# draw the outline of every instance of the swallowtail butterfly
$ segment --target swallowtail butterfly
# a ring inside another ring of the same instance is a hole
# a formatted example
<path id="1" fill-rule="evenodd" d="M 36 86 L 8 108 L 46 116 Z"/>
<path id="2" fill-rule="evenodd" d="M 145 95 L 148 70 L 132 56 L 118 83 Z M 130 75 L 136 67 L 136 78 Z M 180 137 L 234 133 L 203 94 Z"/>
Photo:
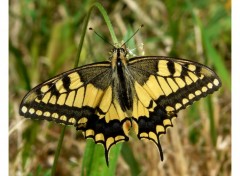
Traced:
<path id="1" fill-rule="evenodd" d="M 129 141 L 129 131 L 131 127 L 139 139 L 148 139 L 154 142 L 159 150 L 162 161 L 163 159 L 163 154 L 159 138 L 161 134 L 165 134 L 167 128 L 173 126 L 172 123 L 173 118 L 177 117 L 177 112 L 185 108 L 201 98 L 219 89 L 221 82 L 218 76 L 209 68 L 201 64 L 192 61 L 160 56 L 144 56 L 127 59 L 128 50 L 123 46 L 113 48 L 109 61 L 100 62 L 79 67 L 60 74 L 33 88 L 23 99 L 20 106 L 20 115 L 28 118 L 52 121 L 63 124 L 75 126 L 77 130 L 83 131 L 85 138 L 92 138 L 97 143 L 103 144 L 105 151 L 106 160 L 108 165 L 108 154 L 111 147 L 119 141 Z"/>

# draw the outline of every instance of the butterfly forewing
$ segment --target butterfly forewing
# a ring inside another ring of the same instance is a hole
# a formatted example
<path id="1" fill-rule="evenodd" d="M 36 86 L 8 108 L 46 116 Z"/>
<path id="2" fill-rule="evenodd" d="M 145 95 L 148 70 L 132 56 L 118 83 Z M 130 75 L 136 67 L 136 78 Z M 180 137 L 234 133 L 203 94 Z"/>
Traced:
<path id="1" fill-rule="evenodd" d="M 217 90 L 221 86 L 221 82 L 217 75 L 211 70 L 207 67 L 198 63 L 186 60 L 170 58 L 166 57 L 141 57 L 130 60 L 129 65 L 129 69 L 134 79 L 149 95 L 158 105 L 164 107 L 167 112 L 177 112 L 182 109 L 191 104 L 198 99 L 207 95 Z M 136 89 L 136 83 L 135 86 Z"/>

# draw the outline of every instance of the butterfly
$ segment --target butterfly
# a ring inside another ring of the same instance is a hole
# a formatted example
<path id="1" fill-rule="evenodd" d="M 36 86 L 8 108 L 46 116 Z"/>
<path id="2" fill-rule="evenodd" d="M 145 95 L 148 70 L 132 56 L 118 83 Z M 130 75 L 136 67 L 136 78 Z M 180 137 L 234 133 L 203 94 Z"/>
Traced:
<path id="1" fill-rule="evenodd" d="M 75 126 L 77 130 L 81 130 L 86 138 L 92 138 L 97 143 L 101 143 L 104 147 L 107 166 L 110 148 L 116 143 L 129 140 L 129 130 L 133 129 L 139 139 L 147 139 L 153 141 L 159 150 L 161 160 L 163 160 L 163 153 L 159 139 L 160 135 L 165 134 L 167 128 L 173 126 L 172 120 L 177 117 L 177 112 L 185 108 L 201 98 L 218 90 L 221 86 L 221 82 L 216 73 L 206 66 L 199 63 L 187 60 L 161 56 L 144 56 L 127 59 L 128 50 L 123 44 L 121 47 L 113 47 L 109 61 L 95 63 L 79 67 L 60 74 L 35 87 L 31 91 L 26 94 L 21 103 L 19 113 L 26 118 L 54 121 L 61 124 Z"/>

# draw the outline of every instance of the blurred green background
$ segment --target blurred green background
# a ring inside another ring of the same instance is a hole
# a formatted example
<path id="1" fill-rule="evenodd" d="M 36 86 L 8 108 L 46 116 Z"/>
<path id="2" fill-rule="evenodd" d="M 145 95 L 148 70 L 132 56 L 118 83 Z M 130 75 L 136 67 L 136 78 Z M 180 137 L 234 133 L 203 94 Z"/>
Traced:
<path id="1" fill-rule="evenodd" d="M 204 64 L 215 70 L 224 84 L 220 90 L 179 113 L 179 118 L 175 120 L 174 127 L 169 129 L 167 134 L 161 137 L 161 143 L 163 148 L 165 160 L 161 163 L 157 149 L 153 143 L 148 141 L 139 141 L 135 137 L 131 137 L 129 142 L 123 144 L 122 149 L 117 161 L 114 175 L 118 175 L 181 176 L 192 175 L 196 176 L 209 175 L 227 176 L 231 174 L 231 75 L 231 1 L 227 0 L 197 1 L 183 0 L 167 0 L 163 1 L 155 0 L 121 0 L 117 1 L 107 1 L 101 2 L 110 19 L 119 42 L 125 41 L 141 24 L 145 25 L 128 44 L 129 49 L 133 49 L 134 55 L 159 55 L 176 57 L 196 61 Z M 28 90 L 55 75 L 73 68 L 81 35 L 82 37 L 84 19 L 94 1 L 84 0 L 51 1 L 43 0 L 25 0 L 19 1 L 9 0 L 9 7 L 9 119 L 9 175 L 50 175 L 53 160 L 62 126 L 58 124 L 40 121 L 27 120 L 17 114 L 21 100 Z M 85 165 L 83 170 L 82 165 L 86 142 L 80 132 L 76 132 L 75 127 L 68 127 L 66 131 L 57 168 L 57 175 L 103 175 L 103 171 L 97 167 Z M 106 60 L 109 56 L 110 46 L 91 31 L 87 30 L 84 40 L 80 61 L 80 65 Z M 112 43 L 111 37 L 105 21 L 98 9 L 94 8 L 90 17 L 88 27 L 92 27 L 106 39 Z M 102 149 L 102 155 L 93 159 L 104 162 L 104 154 Z"/>

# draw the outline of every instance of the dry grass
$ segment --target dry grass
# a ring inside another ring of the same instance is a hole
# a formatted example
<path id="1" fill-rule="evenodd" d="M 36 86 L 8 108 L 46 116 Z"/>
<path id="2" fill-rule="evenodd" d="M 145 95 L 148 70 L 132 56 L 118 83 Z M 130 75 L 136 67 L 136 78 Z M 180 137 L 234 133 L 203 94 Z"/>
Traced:
<path id="1" fill-rule="evenodd" d="M 143 23 L 145 27 L 134 38 L 135 42 L 129 41 L 129 48 L 136 48 L 135 53 L 142 54 L 141 44 L 144 43 L 145 55 L 165 55 L 179 57 L 203 63 L 216 70 L 223 82 L 223 88 L 210 97 L 202 100 L 180 113 L 176 120 L 173 128 L 168 129 L 168 133 L 160 138 L 164 153 L 165 160 L 161 163 L 157 149 L 151 141 L 138 141 L 133 136 L 123 149 L 130 148 L 133 153 L 134 157 L 130 158 L 130 162 L 137 162 L 134 167 L 128 164 L 124 151 L 119 157 L 116 171 L 116 175 L 167 176 L 227 176 L 231 174 L 231 106 L 230 87 L 231 41 L 230 30 L 231 26 L 229 1 L 225 2 L 214 0 L 210 2 L 205 0 L 190 4 L 189 0 L 183 1 L 178 0 L 174 1 L 168 0 L 163 2 L 155 0 L 151 1 L 143 1 L 124 0 L 116 2 L 105 1 L 103 5 L 112 22 L 119 41 L 126 38 Z M 74 64 L 83 21 L 85 14 L 88 10 L 90 1 L 68 1 L 64 2 L 52 1 L 11 1 L 10 3 L 10 29 L 9 92 L 10 107 L 9 118 L 9 171 L 10 175 L 50 175 L 53 159 L 61 129 L 61 125 L 47 122 L 26 120 L 19 116 L 18 112 L 19 104 L 28 89 L 57 74 L 72 68 Z M 57 170 L 57 175 L 80 175 L 85 145 L 85 140 L 80 132 L 76 132 L 73 127 L 68 127 L 65 135 Z M 85 64 L 107 59 L 110 47 L 90 31 L 87 31 L 80 62 Z M 90 18 L 89 25 L 110 40 L 109 32 L 99 12 L 95 9 Z"/>

